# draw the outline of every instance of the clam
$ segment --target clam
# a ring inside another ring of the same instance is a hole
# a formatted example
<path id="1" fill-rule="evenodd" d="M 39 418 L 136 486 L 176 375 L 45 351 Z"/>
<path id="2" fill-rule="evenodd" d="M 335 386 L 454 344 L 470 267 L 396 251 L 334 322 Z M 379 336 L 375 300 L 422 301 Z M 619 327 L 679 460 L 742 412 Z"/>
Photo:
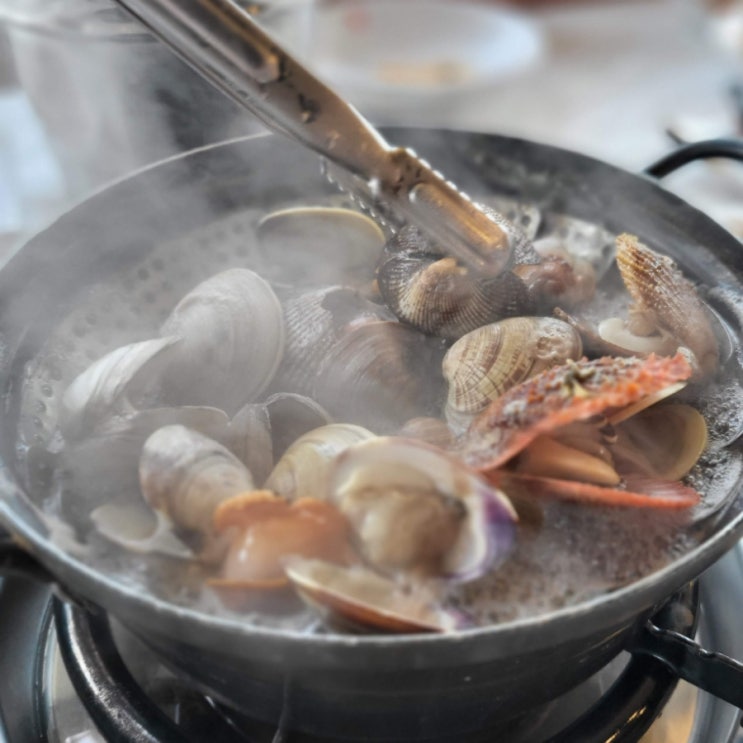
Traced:
<path id="1" fill-rule="evenodd" d="M 488 571 L 508 553 L 513 541 L 515 513 L 506 497 L 445 452 L 422 442 L 394 437 L 378 437 L 350 446 L 338 456 L 329 480 L 329 498 L 350 521 L 359 550 L 373 568 L 390 575 L 437 576 L 460 581 L 470 580 Z"/>
<path id="2" fill-rule="evenodd" d="M 623 234 L 617 238 L 617 263 L 623 282 L 634 302 L 625 328 L 634 336 L 658 336 L 658 342 L 665 341 L 664 334 L 670 335 L 678 346 L 686 347 L 692 353 L 696 376 L 709 376 L 717 370 L 719 363 L 719 349 L 709 310 L 705 306 L 691 282 L 685 278 L 672 258 L 657 253 L 642 243 L 633 235 Z M 607 339 L 617 343 L 616 336 L 610 334 Z M 606 338 L 607 329 L 605 325 L 602 336 Z"/>
<path id="3" fill-rule="evenodd" d="M 296 285 L 325 285 L 335 283 L 360 286 L 370 282 L 380 252 L 386 240 L 384 232 L 373 220 L 357 211 L 334 207 L 308 207 L 304 206 L 284 209 L 268 214 L 258 223 L 257 234 L 260 247 L 266 259 L 266 264 L 276 268 L 276 275 L 269 277 Z"/>
<path id="4" fill-rule="evenodd" d="M 685 404 L 665 404 L 646 408 L 617 426 L 617 442 L 613 445 L 614 455 L 623 471 L 639 472 L 647 476 L 664 480 L 679 480 L 688 474 L 708 445 L 707 425 L 702 415 L 694 408 Z"/>
<path id="5" fill-rule="evenodd" d="M 363 427 L 351 424 L 329 424 L 308 432 L 297 439 L 284 453 L 275 466 L 265 483 L 264 487 L 291 501 L 306 497 L 325 498 L 328 490 L 328 476 L 336 456 L 350 446 L 357 443 L 374 437 L 373 433 Z"/>
<path id="6" fill-rule="evenodd" d="M 462 617 L 438 606 L 426 593 L 399 586 L 394 582 L 360 566 L 346 567 L 316 559 L 293 558 L 285 561 L 286 574 L 302 598 L 331 626 L 344 630 L 401 633 L 443 632 L 456 629 L 462 625 Z"/>
<path id="7" fill-rule="evenodd" d="M 161 327 L 161 336 L 176 336 L 182 339 L 170 359 L 167 378 L 166 399 L 171 404 L 209 405 L 221 408 L 231 414 L 248 401 L 255 400 L 271 381 L 283 355 L 285 331 L 281 304 L 268 283 L 257 274 L 247 269 L 233 268 L 207 279 L 182 298 Z"/>
<path id="8" fill-rule="evenodd" d="M 286 350 L 273 387 L 279 390 L 303 394 L 313 397 L 314 383 L 318 370 L 329 351 L 348 328 L 368 321 L 385 320 L 394 320 L 394 315 L 387 309 L 368 300 L 356 290 L 340 286 L 332 286 L 305 292 L 289 297 L 284 304 L 286 328 Z"/>
<path id="9" fill-rule="evenodd" d="M 273 468 L 276 460 L 281 456 L 290 444 L 307 432 L 329 423 L 331 418 L 321 406 L 311 399 L 301 395 L 290 393 L 276 393 L 268 397 L 264 402 L 247 404 L 236 413 L 230 423 L 230 437 L 228 441 L 223 441 L 249 469 L 257 482 L 263 483 Z"/>
<path id="10" fill-rule="evenodd" d="M 442 364 L 443 374 L 449 385 L 445 412 L 448 422 L 456 429 L 463 430 L 487 405 L 513 386 L 553 366 L 581 357 L 582 347 L 579 333 L 568 324 L 555 318 L 541 317 L 520 317 L 503 320 L 471 331 L 454 343 L 444 357 Z"/>
<path id="11" fill-rule="evenodd" d="M 346 564 L 356 558 L 349 540 L 350 532 L 348 522 L 332 504 L 312 498 L 302 498 L 290 503 L 270 491 L 262 490 L 238 495 L 221 503 L 214 512 L 214 531 L 225 536 L 230 544 L 220 571 L 220 577 L 210 581 L 211 585 L 226 588 L 280 588 L 288 584 L 283 565 L 287 557 L 298 556 L 315 558 Z"/>
<path id="12" fill-rule="evenodd" d="M 146 441 L 140 458 L 139 473 L 141 491 L 145 500 L 154 510 L 165 514 L 177 528 L 201 535 L 207 551 L 219 551 L 212 532 L 212 518 L 215 510 L 220 503 L 239 493 L 253 490 L 255 486 L 251 473 L 228 449 L 212 439 L 179 424 L 158 429 Z"/>
<path id="13" fill-rule="evenodd" d="M 495 277 L 482 277 L 450 257 L 443 257 L 433 252 L 423 234 L 416 228 L 408 226 L 401 229 L 386 246 L 379 264 L 377 277 L 380 291 L 385 301 L 398 318 L 428 334 L 454 339 L 478 327 L 502 318 L 527 313 L 532 307 L 525 284 L 508 270 Z"/>
<path id="14" fill-rule="evenodd" d="M 370 302 L 352 290 L 334 287 L 303 294 L 286 302 L 287 350 L 273 388 L 309 395 L 338 420 L 351 421 L 376 431 L 393 431 L 409 418 L 429 413 L 435 409 L 442 381 L 437 369 L 442 350 L 437 340 L 433 342 L 411 328 L 396 321 L 388 310 Z"/>
<path id="15" fill-rule="evenodd" d="M 170 336 L 130 344 L 113 350 L 93 363 L 73 380 L 64 393 L 61 401 L 60 426 L 67 440 L 94 435 L 103 427 L 110 427 L 116 418 L 129 415 L 135 411 L 137 401 L 153 392 L 168 361 L 167 353 L 180 340 L 176 337 Z"/>
<path id="16" fill-rule="evenodd" d="M 461 443 L 460 453 L 466 463 L 506 490 L 518 480 L 534 492 L 548 492 L 557 496 L 612 504 L 672 508 L 687 508 L 699 502 L 699 495 L 690 488 L 663 480 L 665 491 L 659 496 L 658 478 L 646 484 L 645 493 L 617 487 L 628 477 L 602 447 L 614 440 L 613 436 L 597 442 L 589 449 L 582 445 L 574 424 L 597 418 L 619 432 L 623 422 L 681 388 L 693 370 L 681 353 L 672 358 L 659 358 L 652 354 L 645 359 L 605 357 L 591 361 L 583 360 L 550 369 L 508 391 L 476 418 Z"/>

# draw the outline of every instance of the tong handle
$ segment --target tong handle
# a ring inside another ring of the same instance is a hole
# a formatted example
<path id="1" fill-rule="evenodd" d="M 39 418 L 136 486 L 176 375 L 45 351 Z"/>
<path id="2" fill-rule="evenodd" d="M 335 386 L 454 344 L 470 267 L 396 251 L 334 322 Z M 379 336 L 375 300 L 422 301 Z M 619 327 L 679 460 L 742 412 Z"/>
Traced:
<path id="1" fill-rule="evenodd" d="M 305 68 L 254 22 L 250 15 L 231 0 L 117 0 L 171 49 L 230 97 L 260 118 L 268 127 L 292 137 L 352 175 L 350 182 L 357 197 L 388 206 L 399 221 L 411 221 L 461 260 L 483 272 L 499 273 L 510 259 L 510 234 L 410 150 L 390 147 L 383 137 L 351 106 Z"/>

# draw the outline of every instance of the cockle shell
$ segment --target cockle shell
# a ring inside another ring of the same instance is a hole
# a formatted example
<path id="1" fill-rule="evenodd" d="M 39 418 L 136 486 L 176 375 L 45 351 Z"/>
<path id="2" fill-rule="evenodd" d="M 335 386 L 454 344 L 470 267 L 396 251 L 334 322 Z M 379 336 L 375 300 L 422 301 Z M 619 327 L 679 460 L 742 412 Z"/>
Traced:
<path id="1" fill-rule="evenodd" d="M 681 353 L 670 359 L 651 355 L 645 359 L 604 357 L 590 361 L 584 360 L 554 367 L 514 387 L 488 406 L 475 420 L 461 442 L 459 451 L 468 465 L 482 472 L 495 471 L 522 450 L 536 438 L 575 421 L 585 420 L 597 414 L 620 410 L 677 386 L 690 377 L 692 370 L 686 358 Z"/>
<path id="2" fill-rule="evenodd" d="M 304 294 L 286 302 L 287 350 L 274 387 L 307 395 L 316 400 L 337 420 L 351 421 L 377 432 L 394 430 L 409 418 L 430 413 L 435 407 L 443 380 L 437 370 L 443 350 L 437 341 L 433 342 L 411 328 L 393 320 L 389 311 L 364 299 L 357 292 L 337 287 Z"/>
<path id="3" fill-rule="evenodd" d="M 174 425 L 158 429 L 146 440 L 140 460 L 139 473 L 142 496 L 151 507 L 168 515 L 174 524 L 180 528 L 208 535 L 211 533 L 213 513 L 220 503 L 239 493 L 256 488 L 251 473 L 228 449 L 217 442 L 184 426 Z"/>
<path id="4" fill-rule="evenodd" d="M 489 570 L 511 549 L 514 533 L 515 513 L 507 498 L 442 450 L 419 441 L 390 437 L 378 437 L 349 447 L 338 456 L 329 481 L 329 498 L 351 522 L 359 549 L 372 567 L 389 574 L 433 575 L 459 580 L 469 580 Z"/>
<path id="5" fill-rule="evenodd" d="M 298 438 L 284 453 L 265 482 L 264 487 L 284 497 L 290 501 L 306 497 L 325 498 L 328 491 L 328 477 L 333 463 L 337 455 L 353 444 L 375 437 L 372 432 L 360 426 L 349 424 L 330 424 L 311 431 Z"/>
<path id="6" fill-rule="evenodd" d="M 520 317 L 503 320 L 471 331 L 453 344 L 443 359 L 442 372 L 449 386 L 445 413 L 448 421 L 456 430 L 462 430 L 493 400 L 515 385 L 553 366 L 564 363 L 569 359 L 579 359 L 582 353 L 581 339 L 577 331 L 566 323 L 555 318 L 541 317 Z"/>
<path id="7" fill-rule="evenodd" d="M 719 350 L 717 340 L 708 311 L 691 282 L 686 279 L 670 257 L 658 253 L 641 243 L 634 235 L 624 234 L 617 238 L 617 264 L 624 283 L 635 304 L 634 311 L 650 322 L 652 327 L 667 331 L 677 340 L 679 345 L 688 348 L 694 356 L 700 375 L 710 375 L 717 370 L 719 362 Z M 642 333 L 649 334 L 647 329 L 643 329 Z"/>
<path id="8" fill-rule="evenodd" d="M 360 566 L 345 567 L 315 559 L 292 558 L 285 561 L 286 574 L 303 599 L 318 612 L 328 625 L 342 630 L 405 633 L 440 632 L 457 629 L 462 623 L 462 618 L 438 606 L 424 593 L 401 587 L 394 582 Z"/>
<path id="9" fill-rule="evenodd" d="M 110 428 L 116 419 L 134 413 L 138 396 L 145 395 L 156 387 L 167 360 L 166 354 L 180 339 L 170 336 L 130 344 L 113 350 L 93 363 L 73 380 L 64 393 L 60 416 L 60 425 L 66 438 L 73 439 L 96 435 L 102 427 Z"/>
<path id="10" fill-rule="evenodd" d="M 285 559 L 291 556 L 311 557 L 346 564 L 355 558 L 350 542 L 350 530 L 348 522 L 332 504 L 312 498 L 302 498 L 291 503 L 266 490 L 240 494 L 223 502 L 215 509 L 213 522 L 215 532 L 224 535 L 230 544 L 222 565 L 219 578 L 210 581 L 211 585 L 230 588 L 279 588 L 288 584 L 283 565 Z"/>
<path id="11" fill-rule="evenodd" d="M 284 303 L 286 330 L 286 347 L 284 356 L 273 388 L 313 396 L 314 382 L 319 369 L 331 348 L 337 343 L 338 339 L 349 327 L 376 320 L 394 320 L 394 316 L 387 308 L 371 302 L 354 289 L 340 286 L 332 286 L 305 292 L 288 298 Z"/>
<path id="12" fill-rule="evenodd" d="M 387 304 L 400 319 L 428 334 L 454 339 L 478 327 L 502 318 L 527 313 L 532 308 L 525 284 L 508 270 L 495 277 L 482 277 L 450 257 L 444 257 L 431 252 L 428 242 L 417 228 L 409 226 L 400 230 L 386 246 L 379 264 L 377 277 L 380 291 Z"/>
<path id="13" fill-rule="evenodd" d="M 247 269 L 233 268 L 215 275 L 198 285 L 179 302 L 161 327 L 161 335 L 181 337 L 182 341 L 171 356 L 168 372 L 167 400 L 172 404 L 210 405 L 221 408 L 231 415 L 245 403 L 255 399 L 270 383 L 283 355 L 285 334 L 282 307 L 270 285 L 257 274 Z"/>

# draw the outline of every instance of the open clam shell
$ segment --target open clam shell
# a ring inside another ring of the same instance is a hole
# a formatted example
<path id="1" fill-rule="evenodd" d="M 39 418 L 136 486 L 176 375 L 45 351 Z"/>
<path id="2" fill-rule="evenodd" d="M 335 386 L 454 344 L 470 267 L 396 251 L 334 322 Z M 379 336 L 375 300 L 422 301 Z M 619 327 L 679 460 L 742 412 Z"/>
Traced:
<path id="1" fill-rule="evenodd" d="M 372 567 L 388 574 L 435 575 L 461 581 L 473 579 L 493 568 L 510 550 L 514 537 L 516 513 L 506 497 L 445 452 L 419 441 L 394 437 L 379 437 L 351 446 L 339 455 L 330 478 L 330 498 L 351 522 L 359 549 Z"/>
<path id="2" fill-rule="evenodd" d="M 160 374 L 167 364 L 166 352 L 179 342 L 179 337 L 170 336 L 134 343 L 115 349 L 93 363 L 73 380 L 63 395 L 60 417 L 60 425 L 66 438 L 73 439 L 93 435 L 103 426 L 110 425 L 115 418 L 128 415 L 135 411 L 136 399 L 158 385 Z"/>
<path id="3" fill-rule="evenodd" d="M 290 282 L 294 285 L 325 285 L 335 283 L 359 286 L 369 282 L 386 238 L 384 233 L 377 223 L 362 213 L 339 207 L 311 207 L 303 206 L 284 209 L 267 214 L 258 224 L 257 233 L 260 248 L 266 259 L 266 264 L 275 267 L 277 279 Z"/>
<path id="4" fill-rule="evenodd" d="M 300 595 L 330 626 L 357 631 L 374 631 L 394 633 L 417 633 L 450 631 L 458 628 L 462 623 L 462 618 L 435 605 L 427 596 L 420 596 L 413 590 L 405 590 L 392 581 L 359 566 L 345 567 L 317 560 L 294 558 L 285 561 L 286 574 Z"/>
<path id="5" fill-rule="evenodd" d="M 617 239 L 616 261 L 623 281 L 635 304 L 634 311 L 642 313 L 645 320 L 659 329 L 668 331 L 677 341 L 679 346 L 687 347 L 693 354 L 699 375 L 711 375 L 718 369 L 720 357 L 720 350 L 710 314 L 691 282 L 686 279 L 670 257 L 657 253 L 642 243 L 634 235 L 622 234 Z"/>

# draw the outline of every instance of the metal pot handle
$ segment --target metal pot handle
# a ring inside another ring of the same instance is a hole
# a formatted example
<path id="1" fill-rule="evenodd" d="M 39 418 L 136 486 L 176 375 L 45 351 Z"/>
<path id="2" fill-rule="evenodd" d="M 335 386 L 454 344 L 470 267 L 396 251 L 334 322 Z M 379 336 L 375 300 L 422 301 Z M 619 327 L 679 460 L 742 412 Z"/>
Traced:
<path id="1" fill-rule="evenodd" d="M 743 664 L 723 654 L 706 650 L 689 638 L 677 632 L 659 627 L 650 619 L 634 638 L 628 650 L 634 655 L 643 655 L 653 657 L 679 677 L 727 702 L 743 709 Z"/>
<path id="2" fill-rule="evenodd" d="M 743 161 L 743 139 L 714 139 L 690 143 L 680 147 L 660 159 L 646 168 L 643 172 L 655 178 L 662 178 L 689 163 L 699 159 L 722 158 L 732 159 Z"/>

